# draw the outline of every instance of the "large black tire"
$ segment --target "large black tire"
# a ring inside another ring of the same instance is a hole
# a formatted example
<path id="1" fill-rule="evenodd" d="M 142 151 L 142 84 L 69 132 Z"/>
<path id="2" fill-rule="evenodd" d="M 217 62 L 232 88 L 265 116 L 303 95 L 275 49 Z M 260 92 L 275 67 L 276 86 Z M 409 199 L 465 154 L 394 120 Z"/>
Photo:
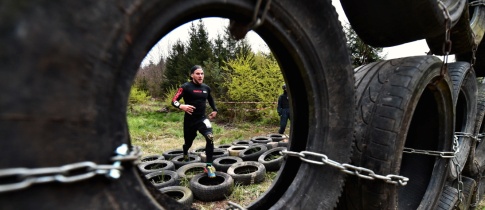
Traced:
<path id="1" fill-rule="evenodd" d="M 224 149 L 214 148 L 213 152 L 213 156 L 212 160 L 213 160 L 217 158 L 222 157 L 229 156 L 229 151 L 226 149 Z M 202 153 L 198 155 L 200 156 L 201 162 L 206 162 L 207 160 L 207 158 L 205 152 Z"/>
<path id="2" fill-rule="evenodd" d="M 232 194 L 233 191 L 234 181 L 232 177 L 226 173 L 215 171 L 216 176 L 214 178 L 210 178 L 205 174 L 199 174 L 194 176 L 190 181 L 190 188 L 193 193 L 195 198 L 202 201 L 215 201 L 224 199 Z"/>
<path id="3" fill-rule="evenodd" d="M 484 197 L 485 193 L 485 177 L 481 177 L 476 179 L 477 180 L 476 183 L 477 187 L 476 188 L 473 192 L 470 205 L 470 209 L 478 209 L 479 205 Z M 482 210 L 484 209 L 479 209 Z"/>
<path id="4" fill-rule="evenodd" d="M 354 30 L 365 43 L 377 47 L 389 47 L 442 34 L 445 30 L 445 18 L 443 11 L 440 7 L 438 2 L 443 2 L 447 9 L 450 15 L 451 26 L 454 26 L 459 20 L 466 5 L 466 1 L 460 0 L 445 0 L 441 1 L 429 0 L 395 0 L 391 1 L 381 0 L 370 0 L 366 1 L 356 0 L 340 0 L 341 3 L 347 17 Z"/>
<path id="5" fill-rule="evenodd" d="M 159 189 L 159 191 L 170 197 L 174 199 L 178 202 L 186 206 L 191 207 L 191 206 L 193 202 L 193 195 L 192 191 L 188 188 L 183 186 L 167 186 L 169 187 L 164 187 Z"/>
<path id="6" fill-rule="evenodd" d="M 147 162 L 159 160 L 165 160 L 164 156 L 162 155 L 146 155 L 148 156 L 144 156 L 140 158 L 140 161 L 143 162 Z"/>
<path id="7" fill-rule="evenodd" d="M 465 7 L 461 17 L 455 26 L 451 29 L 450 34 L 451 48 L 449 49 L 443 49 L 443 45 L 445 42 L 445 30 L 442 31 L 442 33 L 435 36 L 426 38 L 427 45 L 430 49 L 430 53 L 437 55 L 444 55 L 447 53 L 442 50 L 448 50 L 448 54 L 453 54 L 471 52 L 475 41 L 474 32 L 471 27 L 470 19 L 470 15 L 467 7 Z M 482 33 L 484 31 L 476 31 Z M 479 42 L 475 44 L 479 45 Z"/>
<path id="8" fill-rule="evenodd" d="M 453 85 L 453 102 L 455 109 L 455 135 L 457 135 L 458 151 L 455 156 L 451 161 L 450 166 L 449 181 L 455 180 L 458 176 L 458 173 L 461 173 L 464 168 L 468 158 L 471 146 L 475 141 L 472 136 L 474 136 L 477 111 L 477 90 L 476 77 L 473 69 L 470 68 L 470 64 L 466 62 L 456 62 L 448 64 L 448 69 Z M 455 169 L 457 165 L 459 169 Z"/>
<path id="9" fill-rule="evenodd" d="M 162 154 L 165 158 L 167 160 L 173 160 L 171 159 L 177 156 L 183 155 L 183 149 L 171 149 L 173 150 L 168 150 L 163 152 Z"/>
<path id="10" fill-rule="evenodd" d="M 439 199 L 438 204 L 436 209 L 443 210 L 455 210 L 456 205 L 459 201 L 459 193 L 457 189 L 451 186 L 445 185 L 443 189 L 443 191 Z"/>
<path id="11" fill-rule="evenodd" d="M 233 146 L 232 146 L 227 149 L 229 154 L 229 156 L 235 156 L 239 157 L 240 152 L 248 148 L 248 146 L 242 145 L 235 145 Z"/>
<path id="12" fill-rule="evenodd" d="M 282 164 L 284 160 L 284 156 L 280 152 L 286 150 L 286 148 L 282 147 L 276 147 L 265 152 L 258 158 L 258 162 L 262 163 L 265 167 L 267 172 L 268 171 L 278 171 Z"/>
<path id="13" fill-rule="evenodd" d="M 145 179 L 147 179 L 152 185 L 158 189 L 161 188 L 171 186 L 176 186 L 180 185 L 180 179 L 178 175 L 175 171 L 165 170 L 160 170 L 145 175 Z"/>
<path id="14" fill-rule="evenodd" d="M 218 172 L 219 171 L 226 173 L 229 167 L 236 163 L 243 162 L 242 158 L 234 156 L 224 156 L 226 157 L 221 157 L 214 159 L 213 163 L 212 163 Z"/>
<path id="15" fill-rule="evenodd" d="M 159 170 L 170 170 L 174 171 L 175 170 L 175 166 L 173 162 L 172 161 L 164 160 L 159 160 L 155 161 L 145 162 L 138 165 L 139 170 L 144 174 L 148 174 Z"/>
<path id="16" fill-rule="evenodd" d="M 257 161 L 260 156 L 265 152 L 268 150 L 266 146 L 261 144 L 253 144 L 247 148 L 243 150 L 239 153 L 239 157 L 243 159 L 245 161 Z"/>
<path id="17" fill-rule="evenodd" d="M 229 167 L 227 171 L 227 175 L 228 173 L 234 180 L 235 184 L 246 185 L 257 184 L 263 182 L 265 179 L 266 170 L 263 164 L 255 161 L 244 161 L 242 162 L 236 163 Z"/>
<path id="18" fill-rule="evenodd" d="M 254 136 L 256 137 L 252 137 L 251 140 L 252 142 L 257 144 L 257 143 L 261 144 L 265 144 L 271 142 L 272 142 L 272 138 L 271 137 L 261 136 Z"/>
<path id="19" fill-rule="evenodd" d="M 198 156 L 193 154 L 188 154 L 189 161 L 184 161 L 184 155 L 182 155 L 176 156 L 172 158 L 171 163 L 172 161 L 176 169 L 178 169 L 183 166 L 192 163 L 197 163 L 202 162 L 201 159 L 202 158 Z"/>
<path id="20" fill-rule="evenodd" d="M 380 175 L 394 174 L 407 177 L 411 180 L 403 187 L 387 183 L 382 180 L 369 180 L 352 176 L 348 176 L 345 190 L 345 203 L 349 209 L 435 209 L 446 179 L 449 159 L 438 158 L 434 156 L 403 153 L 404 147 L 421 150 L 444 151 L 452 151 L 454 114 L 450 79 L 448 74 L 440 75 L 442 61 L 432 56 L 417 56 L 372 63 L 361 67 L 355 70 L 357 95 L 357 108 L 358 112 L 357 123 L 355 131 L 356 141 L 352 163 L 371 170 Z"/>
<path id="21" fill-rule="evenodd" d="M 277 142 L 281 141 L 288 138 L 287 137 L 287 136 L 283 134 L 268 134 L 267 136 L 271 138 L 273 142 Z"/>
<path id="22" fill-rule="evenodd" d="M 180 178 L 181 179 L 187 179 L 189 180 L 194 176 L 198 174 L 204 173 L 204 169 L 206 165 L 206 163 L 189 163 L 191 164 L 187 164 L 181 167 L 176 171 Z"/>
<path id="23" fill-rule="evenodd" d="M 250 140 L 236 140 L 232 142 L 232 145 L 239 146 L 249 146 L 253 144 L 254 143 Z"/>
<path id="24" fill-rule="evenodd" d="M 485 31 L 485 7 L 480 4 L 470 4 L 465 9 L 462 16 L 458 22 L 451 30 L 450 38 L 452 45 L 451 49 L 450 54 L 459 54 L 466 53 L 470 54 L 474 45 L 478 46 L 481 42 L 483 38 Z M 445 37 L 445 33 L 443 30 L 443 33 L 439 35 L 432 38 L 427 38 L 426 40 L 430 49 L 431 53 L 439 55 L 443 55 L 443 45 Z M 470 62 L 472 58 L 467 58 L 469 59 L 463 61 Z M 470 3 L 470 0 L 466 1 Z"/>
<path id="25" fill-rule="evenodd" d="M 129 93 L 139 65 L 151 47 L 170 31 L 186 22 L 205 17 L 225 17 L 241 22 L 250 21 L 256 9 L 255 0 L 179 0 L 147 1 L 129 0 L 116 2 L 91 0 L 73 1 L 30 1 L 22 3 L 12 0 L 2 1 L 0 13 L 0 64 L 0 93 L 0 132 L 6 141 L 0 141 L 1 154 L 0 165 L 2 169 L 22 167 L 35 168 L 59 166 L 82 161 L 92 161 L 98 164 L 111 164 L 110 158 L 117 147 L 124 143 L 130 144 L 130 134 L 126 116 Z M 345 43 L 345 37 L 336 13 L 329 0 L 316 1 L 310 0 L 282 0 L 271 2 L 270 8 L 260 26 L 254 29 L 268 44 L 278 61 L 292 102 L 292 123 L 292 138 L 299 141 L 291 145 L 291 151 L 309 150 L 327 155 L 333 160 L 344 163 L 349 161 L 350 155 L 354 114 L 352 110 L 354 102 L 353 79 L 349 53 Z M 26 189 L 2 194 L 0 201 L 1 209 L 58 209 L 60 205 L 65 209 L 179 209 L 186 208 L 166 196 L 156 193 L 149 194 L 153 187 L 146 185 L 132 164 L 124 163 L 121 179 L 107 182 L 103 176 L 96 176 L 86 181 L 67 184 L 41 184 Z M 300 207 L 310 209 L 333 208 L 342 188 L 344 174 L 337 170 L 329 170 L 330 167 L 302 164 L 300 158 L 289 158 L 278 177 L 268 191 L 250 207 L 259 209 Z"/>
<path id="26" fill-rule="evenodd" d="M 485 170 L 485 144 L 482 136 L 485 132 L 485 79 L 481 78 L 477 80 L 478 85 L 477 104 L 477 111 L 474 135 L 479 137 L 482 141 L 475 140 L 471 147 L 467 163 L 464 170 L 464 174 L 477 180 L 478 180 Z"/>
<path id="27" fill-rule="evenodd" d="M 458 206 L 460 210 L 461 209 L 468 209 L 473 199 L 472 198 L 474 195 L 474 191 L 476 190 L 477 184 L 475 180 L 471 178 L 464 176 L 462 176 L 462 184 L 463 182 L 462 189 L 459 190 L 462 190 L 462 199 Z M 453 184 L 455 188 L 458 188 L 458 180 L 455 180 Z"/>

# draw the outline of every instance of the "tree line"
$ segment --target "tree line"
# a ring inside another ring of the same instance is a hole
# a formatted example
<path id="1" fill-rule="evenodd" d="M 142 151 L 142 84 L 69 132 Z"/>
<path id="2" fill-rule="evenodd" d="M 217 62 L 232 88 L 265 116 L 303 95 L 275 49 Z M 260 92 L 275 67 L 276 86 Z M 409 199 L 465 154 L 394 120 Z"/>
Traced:
<path id="1" fill-rule="evenodd" d="M 263 109 L 274 106 L 278 96 L 282 91 L 281 86 L 285 83 L 277 61 L 272 53 L 254 52 L 246 39 L 235 41 L 226 26 L 223 34 L 218 34 L 214 40 L 209 40 L 208 31 L 201 20 L 192 22 L 188 33 L 190 38 L 187 43 L 178 40 L 171 47 L 166 58 L 162 57 L 157 65 L 152 63 L 139 69 L 133 87 L 155 98 L 161 98 L 169 103 L 171 97 L 182 83 L 189 81 L 189 70 L 194 64 L 202 65 L 206 76 L 204 82 L 210 86 L 217 101 L 222 102 L 260 102 L 249 106 L 253 109 Z M 345 29 L 347 41 L 352 58 L 352 63 L 354 67 L 382 59 L 379 55 L 383 48 L 374 48 L 364 44 L 348 25 Z"/>

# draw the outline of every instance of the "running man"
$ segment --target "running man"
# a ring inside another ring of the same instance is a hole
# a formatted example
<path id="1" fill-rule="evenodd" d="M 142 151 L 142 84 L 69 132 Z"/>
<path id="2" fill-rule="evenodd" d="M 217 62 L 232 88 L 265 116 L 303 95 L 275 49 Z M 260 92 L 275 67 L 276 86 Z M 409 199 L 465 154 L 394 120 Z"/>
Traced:
<path id="1" fill-rule="evenodd" d="M 184 142 L 183 149 L 184 159 L 188 161 L 189 160 L 188 151 L 197 135 L 197 131 L 203 135 L 206 140 L 206 146 L 205 151 L 207 159 L 204 170 L 208 175 L 211 178 L 215 177 L 215 169 L 212 165 L 213 151 L 214 147 L 213 140 L 213 133 L 210 121 L 208 120 L 215 118 L 217 114 L 217 109 L 214 100 L 212 96 L 210 87 L 203 83 L 204 77 L 204 71 L 200 65 L 196 65 L 191 68 L 190 73 L 191 81 L 182 84 L 175 95 L 172 100 L 172 105 L 184 111 L 185 112 L 183 125 L 184 135 Z M 205 115 L 206 107 L 206 99 L 213 110 L 209 115 L 209 119 L 207 119 Z M 179 100 L 183 98 L 186 104 L 180 104 Z"/>

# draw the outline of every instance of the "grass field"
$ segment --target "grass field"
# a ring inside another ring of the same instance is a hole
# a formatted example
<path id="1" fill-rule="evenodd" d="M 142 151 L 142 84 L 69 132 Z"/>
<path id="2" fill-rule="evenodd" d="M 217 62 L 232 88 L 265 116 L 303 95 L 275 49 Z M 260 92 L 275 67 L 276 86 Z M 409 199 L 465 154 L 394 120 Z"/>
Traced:
<path id="1" fill-rule="evenodd" d="M 155 102 L 147 105 L 133 107 L 128 113 L 128 124 L 133 145 L 140 146 L 143 152 L 143 156 L 157 154 L 161 154 L 165 151 L 173 149 L 180 149 L 183 144 L 183 112 L 158 112 L 159 108 Z M 248 140 L 253 137 L 274 133 L 279 129 L 278 125 L 264 125 L 256 123 L 221 124 L 216 122 L 212 122 L 213 130 L 215 139 L 214 145 L 229 144 L 236 140 Z M 272 181 L 276 176 L 276 172 L 268 172 L 264 182 L 247 186 L 238 186 L 236 185 L 230 197 L 225 200 L 214 202 L 203 202 L 195 200 L 193 208 L 202 210 L 223 209 L 227 209 L 227 202 L 231 201 L 245 207 L 258 198 L 270 186 Z M 191 149 L 193 149 L 205 146 L 205 140 L 202 135 L 198 134 Z M 189 182 L 183 182 L 186 186 Z"/>

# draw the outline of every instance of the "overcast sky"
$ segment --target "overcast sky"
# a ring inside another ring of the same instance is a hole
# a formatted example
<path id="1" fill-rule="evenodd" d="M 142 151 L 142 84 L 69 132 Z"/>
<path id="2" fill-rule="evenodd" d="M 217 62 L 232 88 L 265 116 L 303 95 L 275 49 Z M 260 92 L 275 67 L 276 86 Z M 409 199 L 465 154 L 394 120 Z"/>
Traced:
<path id="1" fill-rule="evenodd" d="M 187 23 L 175 29 L 160 40 L 150 51 L 142 63 L 142 65 L 147 65 L 151 61 L 154 63 L 158 63 L 161 56 L 167 57 L 169 49 L 179 38 L 182 42 L 187 42 L 189 38 L 190 23 Z M 392 47 L 384 48 L 383 51 L 383 55 L 387 55 L 384 59 L 389 59 L 409 56 L 418 55 L 425 55 L 429 50 L 425 41 L 423 39 L 418 41 L 412 42 Z M 203 20 L 209 34 L 209 39 L 212 40 L 216 38 L 217 34 L 223 34 L 224 27 L 228 24 L 228 19 L 216 18 L 204 18 Z M 262 39 L 254 32 L 250 31 L 247 36 L 254 51 L 269 51 L 268 47 Z M 331 0 L 339 15 L 339 20 L 345 25 L 348 21 L 338 0 Z"/>

